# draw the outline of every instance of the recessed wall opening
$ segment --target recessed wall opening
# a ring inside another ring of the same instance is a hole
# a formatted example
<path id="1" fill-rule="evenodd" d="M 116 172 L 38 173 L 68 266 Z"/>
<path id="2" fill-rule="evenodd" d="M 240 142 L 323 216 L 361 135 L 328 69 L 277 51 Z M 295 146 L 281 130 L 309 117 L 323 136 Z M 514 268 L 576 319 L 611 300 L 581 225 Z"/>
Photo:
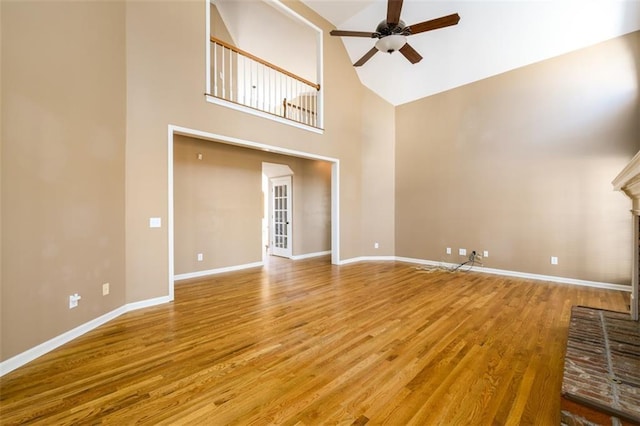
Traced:
<path id="1" fill-rule="evenodd" d="M 271 215 L 274 206 L 268 210 L 272 197 L 264 193 L 264 179 L 268 179 L 267 191 L 273 190 L 273 181 L 291 169 L 291 221 L 292 231 L 288 233 L 291 252 L 286 257 L 297 259 L 331 253 L 331 262 L 336 265 L 339 261 L 339 225 L 338 220 L 339 160 L 313 154 L 274 147 L 259 143 L 169 125 L 168 145 L 169 189 L 168 223 L 169 231 L 169 292 L 172 299 L 175 280 L 199 277 L 227 271 L 264 265 L 266 255 L 273 254 L 274 240 L 273 224 L 265 226 L 265 211 Z M 265 231 L 267 243 L 265 248 Z"/>
<path id="2" fill-rule="evenodd" d="M 206 97 L 207 101 L 322 134 L 323 122 L 322 30 L 278 0 L 268 0 L 245 2 L 226 0 L 207 1 Z M 287 46 L 287 49 L 274 49 L 273 46 Z"/>

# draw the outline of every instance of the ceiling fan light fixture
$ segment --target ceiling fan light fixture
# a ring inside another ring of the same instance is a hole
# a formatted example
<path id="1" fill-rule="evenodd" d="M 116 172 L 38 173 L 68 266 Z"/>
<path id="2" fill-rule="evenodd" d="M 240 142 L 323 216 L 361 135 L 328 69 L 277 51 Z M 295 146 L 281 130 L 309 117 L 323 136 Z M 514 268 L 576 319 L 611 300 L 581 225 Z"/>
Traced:
<path id="1" fill-rule="evenodd" d="M 406 36 L 399 34 L 393 34 L 381 38 L 376 42 L 375 46 L 379 51 L 387 53 L 391 53 L 398 50 L 403 47 L 406 43 Z"/>

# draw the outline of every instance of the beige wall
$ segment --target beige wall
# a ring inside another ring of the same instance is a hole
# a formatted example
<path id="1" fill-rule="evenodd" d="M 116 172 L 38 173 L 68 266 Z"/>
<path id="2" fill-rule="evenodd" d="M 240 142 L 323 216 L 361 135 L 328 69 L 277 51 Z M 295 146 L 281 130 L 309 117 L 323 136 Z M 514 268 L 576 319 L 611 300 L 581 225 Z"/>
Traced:
<path id="1" fill-rule="evenodd" d="M 174 138 L 174 240 L 175 274 L 182 274 L 247 264 L 262 261 L 262 230 L 261 225 L 264 209 L 262 187 L 262 162 L 288 164 L 293 172 L 293 255 L 299 255 L 330 250 L 331 210 L 330 197 L 331 185 L 331 163 L 284 156 L 181 136 Z M 203 253 L 203 261 L 197 261 L 197 253 Z M 202 154 L 202 160 L 198 160 L 198 154 Z"/>
<path id="2" fill-rule="evenodd" d="M 363 111 L 362 132 L 363 138 L 362 161 L 362 237 L 362 256 L 391 256 L 395 254 L 395 155 L 395 108 L 372 92 L 367 91 L 363 98 Z M 378 242 L 378 249 L 373 247 Z"/>
<path id="3" fill-rule="evenodd" d="M 398 107 L 396 113 L 396 255 L 457 263 L 465 259 L 457 254 L 458 248 L 490 251 L 484 266 L 508 270 L 623 284 L 630 282 L 631 228 L 628 198 L 612 189 L 611 182 L 638 150 L 640 142 L 638 87 L 637 83 L 640 33 L 636 33 Z M 550 265 L 550 256 L 560 257 L 558 266 Z M 445 255 L 446 246 L 454 249 L 454 255 Z"/>
<path id="4" fill-rule="evenodd" d="M 0 357 L 4 360 L 123 305 L 125 301 L 124 206 L 125 85 L 124 38 L 125 10 L 123 3 L 111 2 L 92 3 L 74 2 L 2 2 L 2 165 L 2 349 Z M 69 294 L 78 293 L 83 297 L 77 308 L 69 310 Z M 109 282 L 111 293 L 102 297 L 103 282 Z"/>
<path id="5" fill-rule="evenodd" d="M 389 105 L 365 105 L 366 90 L 361 86 L 340 40 L 327 35 L 332 26 L 296 1 L 289 3 L 292 8 L 324 29 L 325 132 L 320 135 L 205 102 L 206 1 L 170 2 L 2 2 L 2 210 L 2 360 L 6 359 L 129 302 L 136 302 L 168 296 L 168 126 L 172 124 L 340 160 L 340 258 L 347 259 L 361 255 L 362 220 L 362 124 L 364 115 L 377 115 Z M 68 310 L 68 295 L 77 292 L 83 297 L 78 309 Z M 100 292 L 102 282 L 111 282 L 111 295 L 103 297 Z M 162 228 L 148 228 L 151 216 L 162 218 Z M 392 196 L 377 194 L 383 204 L 392 203 Z M 47 34 L 46 49 L 33 49 L 43 44 L 41 34 Z M 373 231 L 390 224 L 371 224 Z"/>
<path id="6" fill-rule="evenodd" d="M 315 161 L 296 158 L 289 158 L 281 156 L 281 158 L 268 161 L 289 165 L 294 173 L 292 178 L 293 204 L 293 217 L 292 228 L 293 238 L 292 251 L 294 256 L 298 256 L 330 251 L 331 245 L 331 163 L 322 161 Z"/>
<path id="7" fill-rule="evenodd" d="M 332 27 L 300 4 L 292 1 L 291 7 L 324 28 L 325 91 L 325 132 L 320 135 L 238 112 L 205 102 L 205 83 L 204 78 L 205 2 L 163 2 L 160 8 L 157 3 L 127 2 L 127 175 L 126 225 L 127 271 L 127 300 L 131 302 L 166 295 L 168 276 L 168 236 L 166 228 L 150 230 L 147 225 L 149 216 L 167 216 L 167 125 L 173 124 L 213 133 L 339 159 L 340 163 L 340 257 L 346 259 L 361 255 L 361 244 L 362 116 L 380 107 L 363 105 L 364 90 L 360 84 L 340 40 L 327 34 Z M 393 203 L 391 197 L 381 202 Z"/>
<path id="8" fill-rule="evenodd" d="M 180 274 L 257 262 L 262 259 L 261 244 L 262 193 L 261 188 L 261 162 L 255 151 L 244 150 L 231 146 L 184 137 L 177 137 L 174 141 L 174 241 L 175 273 Z M 197 262 L 197 253 L 203 253 L 203 262 Z M 197 153 L 202 154 L 202 160 L 197 159 Z"/>

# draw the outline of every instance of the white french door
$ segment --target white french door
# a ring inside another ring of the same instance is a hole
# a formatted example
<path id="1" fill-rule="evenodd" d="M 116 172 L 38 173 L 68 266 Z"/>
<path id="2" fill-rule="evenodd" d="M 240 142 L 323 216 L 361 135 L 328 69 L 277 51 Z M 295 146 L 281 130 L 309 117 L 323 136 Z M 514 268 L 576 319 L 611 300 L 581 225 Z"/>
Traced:
<path id="1" fill-rule="evenodd" d="M 290 258 L 292 255 L 292 227 L 291 223 L 292 211 L 292 195 L 291 190 L 292 184 L 292 180 L 291 176 L 288 176 L 271 179 L 271 212 L 270 240 L 271 254 Z"/>

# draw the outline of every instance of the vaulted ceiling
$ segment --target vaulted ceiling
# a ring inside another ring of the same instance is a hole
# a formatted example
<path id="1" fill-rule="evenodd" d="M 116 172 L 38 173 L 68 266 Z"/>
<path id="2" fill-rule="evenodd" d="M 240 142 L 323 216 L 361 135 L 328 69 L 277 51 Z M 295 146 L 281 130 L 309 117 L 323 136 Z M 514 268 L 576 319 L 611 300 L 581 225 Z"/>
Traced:
<path id="1" fill-rule="evenodd" d="M 392 54 L 378 53 L 364 65 L 356 69 L 363 84 L 394 105 L 402 104 L 585 47 L 632 32 L 640 30 L 640 0 L 471 0 L 461 1 L 405 0 L 402 9 L 401 18 L 407 26 L 456 12 L 462 17 L 458 25 L 410 36 L 407 41 L 423 56 L 423 60 L 413 65 L 397 52 Z M 386 18 L 387 0 L 301 0 L 339 29 L 373 32 L 379 22 Z M 342 37 L 343 42 L 351 60 L 355 62 L 374 46 L 376 39 L 353 37 Z"/>

